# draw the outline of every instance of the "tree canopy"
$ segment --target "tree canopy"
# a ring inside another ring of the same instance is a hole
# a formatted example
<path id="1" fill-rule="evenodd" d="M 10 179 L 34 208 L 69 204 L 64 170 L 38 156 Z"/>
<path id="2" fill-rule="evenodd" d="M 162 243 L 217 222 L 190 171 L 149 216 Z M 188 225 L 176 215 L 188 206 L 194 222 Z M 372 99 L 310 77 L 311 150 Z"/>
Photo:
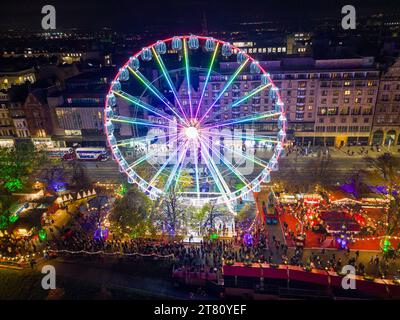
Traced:
<path id="1" fill-rule="evenodd" d="M 131 187 L 124 195 L 122 198 L 116 200 L 109 219 L 114 223 L 116 227 L 136 237 L 144 236 L 148 233 L 154 233 L 154 223 L 152 207 L 153 205 L 152 201 L 136 187 Z"/>
<path id="2" fill-rule="evenodd" d="M 50 161 L 44 151 L 36 149 L 31 141 L 17 143 L 15 147 L 9 148 L 0 148 L 0 187 L 3 192 L 19 192 L 29 188 L 31 184 L 29 177 L 32 172 Z"/>
<path id="3" fill-rule="evenodd" d="M 366 161 L 371 171 L 370 176 L 370 180 L 375 183 L 383 183 L 386 188 L 386 193 L 389 200 L 389 205 L 387 211 L 387 234 L 390 235 L 399 229 L 400 221 L 400 159 L 395 157 L 388 153 L 386 153 L 376 158 L 367 157 Z"/>

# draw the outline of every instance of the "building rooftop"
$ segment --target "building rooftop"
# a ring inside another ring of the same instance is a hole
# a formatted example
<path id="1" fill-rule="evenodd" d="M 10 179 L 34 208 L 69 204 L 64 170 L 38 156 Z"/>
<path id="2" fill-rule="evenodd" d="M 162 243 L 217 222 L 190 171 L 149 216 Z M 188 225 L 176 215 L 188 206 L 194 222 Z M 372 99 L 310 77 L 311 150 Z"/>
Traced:
<path id="1" fill-rule="evenodd" d="M 342 70 L 355 71 L 377 71 L 373 57 L 352 58 L 342 59 L 315 59 L 308 57 L 301 57 L 297 58 L 283 58 L 275 60 L 260 61 L 260 65 L 266 70 L 270 72 L 291 72 L 304 71 L 325 72 Z M 220 64 L 221 72 L 226 72 L 237 68 L 238 64 L 235 62 L 222 62 Z"/>
<path id="2" fill-rule="evenodd" d="M 0 74 L 7 74 L 20 73 L 26 71 L 31 71 L 29 72 L 36 71 L 32 68 L 34 68 L 34 64 L 30 61 L 26 59 L 14 58 L 1 58 L 0 61 Z"/>
<path id="3" fill-rule="evenodd" d="M 107 93 L 109 85 L 114 78 L 117 72 L 117 68 L 109 67 L 104 67 L 91 71 L 87 71 L 75 76 L 68 78 L 65 82 L 65 93 L 69 94 L 72 93 L 100 93 L 105 95 Z"/>
<path id="4" fill-rule="evenodd" d="M 67 83 L 81 82 L 88 81 L 94 81 L 103 78 L 107 78 L 114 77 L 118 71 L 118 68 L 114 67 L 101 67 L 103 68 L 99 68 L 92 70 L 83 72 L 75 76 L 71 77 L 67 80 Z"/>

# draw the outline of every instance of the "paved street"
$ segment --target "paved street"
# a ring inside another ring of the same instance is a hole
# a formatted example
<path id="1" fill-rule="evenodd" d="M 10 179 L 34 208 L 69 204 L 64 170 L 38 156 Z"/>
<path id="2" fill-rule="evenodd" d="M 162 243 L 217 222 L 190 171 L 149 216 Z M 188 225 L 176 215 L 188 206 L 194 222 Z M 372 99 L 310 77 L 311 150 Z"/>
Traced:
<path id="1" fill-rule="evenodd" d="M 355 172 L 361 168 L 366 169 L 365 164 L 364 155 L 359 153 L 360 147 L 348 147 L 340 150 L 336 148 L 329 148 L 331 157 L 330 162 L 326 171 L 329 176 L 336 177 L 332 183 L 343 183 L 355 174 Z M 295 152 L 288 155 L 284 155 L 279 161 L 279 170 L 272 173 L 272 179 L 293 179 L 293 174 L 297 171 L 305 181 L 301 180 L 305 185 L 307 182 L 307 177 L 310 177 L 310 173 L 314 173 L 320 162 L 315 152 L 313 155 L 301 156 L 296 157 Z M 102 162 L 84 162 L 83 164 L 90 178 L 95 182 L 120 182 L 125 180 L 125 177 L 120 173 L 116 162 L 110 159 L 108 161 Z M 369 152 L 369 156 L 375 157 L 381 155 L 388 150 L 382 148 L 381 152 L 372 151 L 368 148 Z M 257 151 L 257 156 L 263 159 L 268 159 L 270 155 L 266 152 L 262 151 Z M 398 150 L 393 147 L 389 151 L 395 152 L 394 155 L 399 156 Z M 347 154 L 347 149 L 355 153 L 351 157 Z M 253 178 L 251 175 L 249 179 Z"/>

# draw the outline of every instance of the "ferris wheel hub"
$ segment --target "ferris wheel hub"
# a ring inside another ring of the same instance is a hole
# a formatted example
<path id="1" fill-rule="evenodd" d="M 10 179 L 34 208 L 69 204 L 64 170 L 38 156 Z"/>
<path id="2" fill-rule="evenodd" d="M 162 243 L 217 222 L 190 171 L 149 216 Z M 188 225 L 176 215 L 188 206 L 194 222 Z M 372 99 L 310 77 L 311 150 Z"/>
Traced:
<path id="1" fill-rule="evenodd" d="M 188 126 L 190 127 L 185 128 L 185 135 L 186 135 L 188 139 L 194 139 L 198 138 L 199 134 L 199 132 L 197 128 L 193 126 Z"/>

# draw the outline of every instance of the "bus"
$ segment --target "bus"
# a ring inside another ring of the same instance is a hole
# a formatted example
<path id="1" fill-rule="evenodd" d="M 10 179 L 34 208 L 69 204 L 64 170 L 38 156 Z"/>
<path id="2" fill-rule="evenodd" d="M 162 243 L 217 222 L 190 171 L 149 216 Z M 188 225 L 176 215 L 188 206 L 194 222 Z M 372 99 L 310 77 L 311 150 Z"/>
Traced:
<path id="1" fill-rule="evenodd" d="M 108 161 L 109 155 L 106 148 L 102 147 L 84 147 L 82 148 L 59 148 L 47 149 L 48 157 L 56 159 L 60 159 L 64 161 L 71 161 L 76 159 L 83 161 Z"/>
<path id="2" fill-rule="evenodd" d="M 276 206 L 275 196 L 272 190 L 271 190 L 269 194 L 268 193 L 267 205 L 266 205 L 264 200 L 262 205 L 264 213 L 266 217 L 266 223 L 276 225 L 278 222 L 278 214 L 275 204 Z"/>

